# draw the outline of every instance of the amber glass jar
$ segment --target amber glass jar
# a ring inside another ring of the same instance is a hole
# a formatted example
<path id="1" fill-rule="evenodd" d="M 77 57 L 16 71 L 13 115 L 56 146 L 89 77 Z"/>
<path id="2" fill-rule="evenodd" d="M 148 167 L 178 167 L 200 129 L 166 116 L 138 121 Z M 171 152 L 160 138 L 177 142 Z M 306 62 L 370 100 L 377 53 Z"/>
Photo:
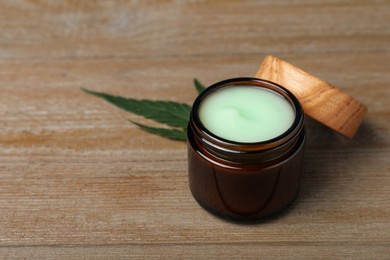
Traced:
<path id="1" fill-rule="evenodd" d="M 199 204 L 209 211 L 219 216 L 230 219 L 244 221 L 252 221 L 261 219 L 279 212 L 291 204 L 298 193 L 300 184 L 300 176 L 305 139 L 304 114 L 299 102 L 293 94 L 281 86 L 271 82 L 255 78 L 235 78 L 219 82 L 207 88 L 195 101 L 191 113 L 188 129 L 188 152 L 189 174 L 189 186 L 194 197 Z M 266 141 L 251 143 L 243 143 L 227 140 L 217 136 L 204 127 L 198 113 L 203 100 L 215 91 L 231 86 L 251 86 L 271 90 L 284 97 L 291 105 L 295 112 L 295 118 L 290 128 L 281 135 Z"/>

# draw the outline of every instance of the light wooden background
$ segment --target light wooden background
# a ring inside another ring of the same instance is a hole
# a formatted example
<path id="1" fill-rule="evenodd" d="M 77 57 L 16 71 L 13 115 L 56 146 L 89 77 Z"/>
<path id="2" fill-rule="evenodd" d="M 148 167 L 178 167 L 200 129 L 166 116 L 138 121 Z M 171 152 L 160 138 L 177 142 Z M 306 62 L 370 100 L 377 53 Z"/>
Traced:
<path id="1" fill-rule="evenodd" d="M 389 109 L 390 91 L 390 2 L 385 0 L 364 0 L 224 1 L 178 0 L 174 1 L 0 0 L 0 257 L 43 258 L 186 258 L 316 258 L 385 259 L 390 257 L 390 113 Z M 207 213 L 195 202 L 189 191 L 187 177 L 186 146 L 185 142 L 171 141 L 145 133 L 130 124 L 127 119 L 140 119 L 80 91 L 81 87 L 132 97 L 192 102 L 196 95 L 191 82 L 195 76 L 207 85 L 229 77 L 254 75 L 266 54 L 276 55 L 339 87 L 367 105 L 370 112 L 354 140 L 348 140 L 307 119 L 308 137 L 301 192 L 296 202 L 286 214 L 262 224 L 248 225 L 229 223 Z"/>

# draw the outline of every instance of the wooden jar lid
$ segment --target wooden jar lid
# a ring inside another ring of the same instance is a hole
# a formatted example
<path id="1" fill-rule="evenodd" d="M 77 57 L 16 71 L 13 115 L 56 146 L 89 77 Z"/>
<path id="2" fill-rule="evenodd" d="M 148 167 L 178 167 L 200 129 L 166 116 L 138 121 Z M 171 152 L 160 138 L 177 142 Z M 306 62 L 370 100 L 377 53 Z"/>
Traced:
<path id="1" fill-rule="evenodd" d="M 288 63 L 274 56 L 267 56 L 264 60 L 257 73 L 256 77 L 274 82 L 290 90 L 299 100 L 304 110 L 305 114 L 327 126 L 332 129 L 349 138 L 353 138 L 356 132 L 363 120 L 367 112 L 367 107 L 349 95 L 326 82 Z"/>

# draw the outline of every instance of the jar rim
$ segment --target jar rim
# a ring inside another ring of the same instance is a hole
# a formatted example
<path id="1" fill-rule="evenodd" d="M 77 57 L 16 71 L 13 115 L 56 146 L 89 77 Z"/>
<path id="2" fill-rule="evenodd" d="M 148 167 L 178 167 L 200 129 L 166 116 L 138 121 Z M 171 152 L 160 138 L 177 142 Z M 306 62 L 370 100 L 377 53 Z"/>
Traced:
<path id="1" fill-rule="evenodd" d="M 280 85 L 270 81 L 251 77 L 239 77 L 235 78 L 232 78 L 220 81 L 208 87 L 198 96 L 194 102 L 191 113 L 191 118 L 190 122 L 194 122 L 193 128 L 195 128 L 198 135 L 208 143 L 217 145 L 221 148 L 239 152 L 246 152 L 271 149 L 284 143 L 296 135 L 303 124 L 303 119 L 304 115 L 303 110 L 297 98 L 287 89 Z M 234 86 L 251 86 L 263 88 L 273 91 L 283 96 L 291 105 L 294 110 L 295 118 L 290 127 L 283 133 L 273 138 L 267 140 L 256 142 L 240 142 L 226 139 L 214 134 L 205 127 L 199 116 L 199 110 L 202 102 L 211 94 L 223 88 L 231 87 Z"/>

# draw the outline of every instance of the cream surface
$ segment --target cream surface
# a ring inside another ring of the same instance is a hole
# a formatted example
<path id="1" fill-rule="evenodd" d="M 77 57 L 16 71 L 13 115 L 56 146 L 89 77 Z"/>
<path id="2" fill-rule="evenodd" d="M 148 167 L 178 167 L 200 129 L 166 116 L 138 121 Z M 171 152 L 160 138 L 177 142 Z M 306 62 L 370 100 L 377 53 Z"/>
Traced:
<path id="1" fill-rule="evenodd" d="M 276 137 L 288 130 L 293 123 L 295 118 L 295 111 L 289 102 L 281 95 L 271 90 L 250 86 L 230 86 L 217 91 L 209 95 L 200 105 L 199 114 L 200 120 L 207 129 L 214 134 L 224 139 L 237 142 L 250 143 L 265 141 Z"/>

